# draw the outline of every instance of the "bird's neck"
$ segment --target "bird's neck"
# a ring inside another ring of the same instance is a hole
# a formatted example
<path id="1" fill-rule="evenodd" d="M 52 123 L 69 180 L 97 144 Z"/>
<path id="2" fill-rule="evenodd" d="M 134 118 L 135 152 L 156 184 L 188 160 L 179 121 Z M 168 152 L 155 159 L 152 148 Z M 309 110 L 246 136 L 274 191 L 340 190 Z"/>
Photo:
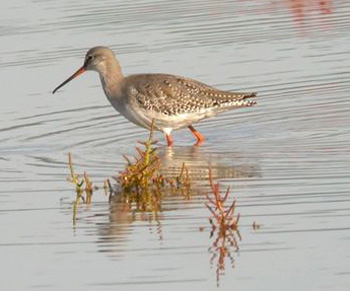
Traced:
<path id="1" fill-rule="evenodd" d="M 124 79 L 119 62 L 116 59 L 115 62 L 110 62 L 103 68 L 104 69 L 99 71 L 100 77 L 102 84 L 103 88 L 108 99 L 112 100 L 115 99 L 121 99 L 123 94 L 123 89 Z"/>

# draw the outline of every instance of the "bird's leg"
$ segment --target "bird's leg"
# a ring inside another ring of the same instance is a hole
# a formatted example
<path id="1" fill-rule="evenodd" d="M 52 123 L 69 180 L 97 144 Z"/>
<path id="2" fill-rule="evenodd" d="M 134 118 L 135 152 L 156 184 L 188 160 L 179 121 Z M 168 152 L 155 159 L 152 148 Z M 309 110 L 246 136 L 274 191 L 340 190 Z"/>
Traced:
<path id="1" fill-rule="evenodd" d="M 166 134 L 166 138 L 168 143 L 168 147 L 171 147 L 173 144 L 173 139 L 171 135 L 170 134 Z"/>
<path id="2" fill-rule="evenodd" d="M 196 138 L 197 138 L 197 143 L 194 145 L 200 145 L 205 139 L 205 137 L 198 132 L 192 125 L 189 125 L 188 127 Z"/>

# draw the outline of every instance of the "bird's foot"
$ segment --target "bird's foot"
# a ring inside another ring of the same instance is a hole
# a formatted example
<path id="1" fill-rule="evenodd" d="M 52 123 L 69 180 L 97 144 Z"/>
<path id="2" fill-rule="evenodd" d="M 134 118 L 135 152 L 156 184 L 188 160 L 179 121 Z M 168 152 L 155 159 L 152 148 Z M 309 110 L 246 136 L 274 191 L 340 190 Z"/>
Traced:
<path id="1" fill-rule="evenodd" d="M 188 127 L 196 138 L 197 138 L 197 142 L 196 142 L 195 146 L 199 146 L 205 141 L 205 137 L 198 132 L 191 124 L 189 127 L 188 125 Z"/>

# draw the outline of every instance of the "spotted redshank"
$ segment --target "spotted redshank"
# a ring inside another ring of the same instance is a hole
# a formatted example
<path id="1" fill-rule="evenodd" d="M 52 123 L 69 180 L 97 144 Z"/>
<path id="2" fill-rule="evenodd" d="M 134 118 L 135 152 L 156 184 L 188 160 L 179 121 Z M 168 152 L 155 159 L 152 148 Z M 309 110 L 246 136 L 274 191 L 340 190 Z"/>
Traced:
<path id="1" fill-rule="evenodd" d="M 155 128 L 165 133 L 169 147 L 174 143 L 171 134 L 172 130 L 188 127 L 197 139 L 197 146 L 206 139 L 194 128 L 192 124 L 205 118 L 215 116 L 219 113 L 241 107 L 249 107 L 255 105 L 256 101 L 248 99 L 256 96 L 256 93 L 238 93 L 220 90 L 189 78 L 165 74 L 143 74 L 131 75 L 127 77 L 123 76 L 120 65 L 112 50 L 107 47 L 99 46 L 91 49 L 87 52 L 83 66 L 76 71 L 75 73 L 53 90 L 53 94 L 60 88 L 76 77 L 89 70 L 96 71 L 99 73 L 101 81 L 105 94 L 112 105 L 119 113 L 132 122 L 149 130 L 154 118 L 155 124 Z"/>

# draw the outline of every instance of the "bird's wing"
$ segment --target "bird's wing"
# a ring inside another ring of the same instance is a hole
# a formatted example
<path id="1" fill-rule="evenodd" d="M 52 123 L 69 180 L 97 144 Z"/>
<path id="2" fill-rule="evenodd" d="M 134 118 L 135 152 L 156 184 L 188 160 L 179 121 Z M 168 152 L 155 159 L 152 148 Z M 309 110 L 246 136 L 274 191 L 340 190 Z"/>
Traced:
<path id="1" fill-rule="evenodd" d="M 257 93 L 237 93 L 219 90 L 200 82 L 190 79 L 173 75 L 157 74 L 146 74 L 144 75 L 136 75 L 129 77 L 132 85 L 133 95 L 139 106 L 147 110 L 155 111 L 169 116 L 190 113 L 195 113 L 216 108 L 221 111 L 235 107 L 245 107 L 254 105 L 255 101 L 245 99 L 251 97 L 255 97 Z"/>

